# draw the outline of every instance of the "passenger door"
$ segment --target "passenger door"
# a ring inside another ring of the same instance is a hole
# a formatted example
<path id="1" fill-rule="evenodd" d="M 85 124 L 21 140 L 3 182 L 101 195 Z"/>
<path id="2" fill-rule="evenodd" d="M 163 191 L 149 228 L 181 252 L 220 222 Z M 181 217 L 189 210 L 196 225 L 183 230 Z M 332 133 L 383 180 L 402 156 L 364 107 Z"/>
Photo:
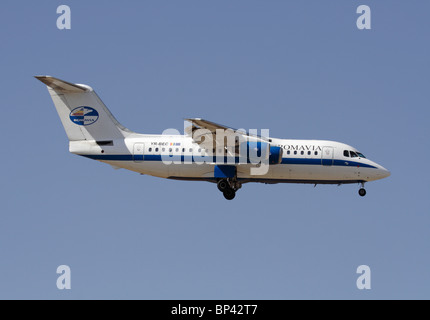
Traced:
<path id="1" fill-rule="evenodd" d="M 331 166 L 333 165 L 334 157 L 334 147 L 323 147 L 322 154 L 322 165 L 325 166 Z"/>
<path id="2" fill-rule="evenodd" d="M 136 162 L 142 162 L 144 159 L 144 144 L 142 143 L 136 143 L 135 145 L 134 143 L 133 157 L 133 161 Z"/>

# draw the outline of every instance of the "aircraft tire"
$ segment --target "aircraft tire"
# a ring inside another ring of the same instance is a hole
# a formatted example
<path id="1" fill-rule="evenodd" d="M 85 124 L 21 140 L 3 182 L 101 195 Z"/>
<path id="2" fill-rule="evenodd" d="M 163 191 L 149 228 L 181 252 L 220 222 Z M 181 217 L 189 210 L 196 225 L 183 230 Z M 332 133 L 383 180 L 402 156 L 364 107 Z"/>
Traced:
<path id="1" fill-rule="evenodd" d="M 235 191 L 231 189 L 227 189 L 227 190 L 223 192 L 223 194 L 225 198 L 225 199 L 229 200 L 233 200 L 235 197 L 236 193 Z"/>
<path id="2" fill-rule="evenodd" d="M 366 190 L 363 188 L 362 187 L 359 191 L 359 195 L 362 197 L 364 197 L 366 194 Z"/>

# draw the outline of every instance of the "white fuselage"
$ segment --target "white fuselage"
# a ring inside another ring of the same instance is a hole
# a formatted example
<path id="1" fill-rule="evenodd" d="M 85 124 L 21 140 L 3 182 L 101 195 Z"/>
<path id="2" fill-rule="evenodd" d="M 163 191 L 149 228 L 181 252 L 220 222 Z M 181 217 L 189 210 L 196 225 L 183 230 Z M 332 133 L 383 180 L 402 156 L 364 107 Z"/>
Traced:
<path id="1" fill-rule="evenodd" d="M 203 149 L 188 136 L 176 135 L 146 135 L 134 133 L 124 139 L 109 141 L 70 141 L 70 152 L 106 163 L 114 166 L 157 177 L 185 180 L 201 180 L 217 182 L 214 176 L 214 166 L 228 163 L 217 163 L 213 155 L 213 150 Z M 251 164 L 237 164 L 237 179 L 242 182 L 287 183 L 338 184 L 373 181 L 384 178 L 390 175 L 389 171 L 380 165 L 364 157 L 354 147 L 338 142 L 318 140 L 297 140 L 272 138 L 269 145 L 281 147 L 283 151 L 281 164 L 270 165 L 268 171 L 263 175 L 250 175 Z M 173 163 L 165 161 L 168 155 L 172 156 Z M 201 161 L 203 156 L 206 162 Z"/>

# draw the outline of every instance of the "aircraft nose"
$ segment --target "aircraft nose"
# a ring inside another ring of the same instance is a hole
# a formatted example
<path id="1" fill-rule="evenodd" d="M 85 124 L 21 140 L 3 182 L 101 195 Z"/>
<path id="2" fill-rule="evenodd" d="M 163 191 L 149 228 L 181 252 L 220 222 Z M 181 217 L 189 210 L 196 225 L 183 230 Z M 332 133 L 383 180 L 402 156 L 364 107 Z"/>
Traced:
<path id="1" fill-rule="evenodd" d="M 380 173 L 381 178 L 385 178 L 390 176 L 391 174 L 391 172 L 385 168 L 381 166 L 380 165 L 379 171 L 379 175 Z"/>

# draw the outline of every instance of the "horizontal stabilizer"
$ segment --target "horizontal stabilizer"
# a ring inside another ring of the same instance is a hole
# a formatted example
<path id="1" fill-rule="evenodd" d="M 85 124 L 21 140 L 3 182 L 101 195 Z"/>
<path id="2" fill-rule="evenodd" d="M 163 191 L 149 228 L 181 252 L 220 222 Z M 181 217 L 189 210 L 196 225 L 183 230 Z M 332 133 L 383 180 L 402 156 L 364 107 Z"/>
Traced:
<path id="1" fill-rule="evenodd" d="M 35 78 L 39 80 L 55 91 L 64 93 L 66 92 L 71 93 L 75 93 L 93 91 L 90 87 L 77 84 L 70 83 L 51 76 L 35 76 Z"/>

